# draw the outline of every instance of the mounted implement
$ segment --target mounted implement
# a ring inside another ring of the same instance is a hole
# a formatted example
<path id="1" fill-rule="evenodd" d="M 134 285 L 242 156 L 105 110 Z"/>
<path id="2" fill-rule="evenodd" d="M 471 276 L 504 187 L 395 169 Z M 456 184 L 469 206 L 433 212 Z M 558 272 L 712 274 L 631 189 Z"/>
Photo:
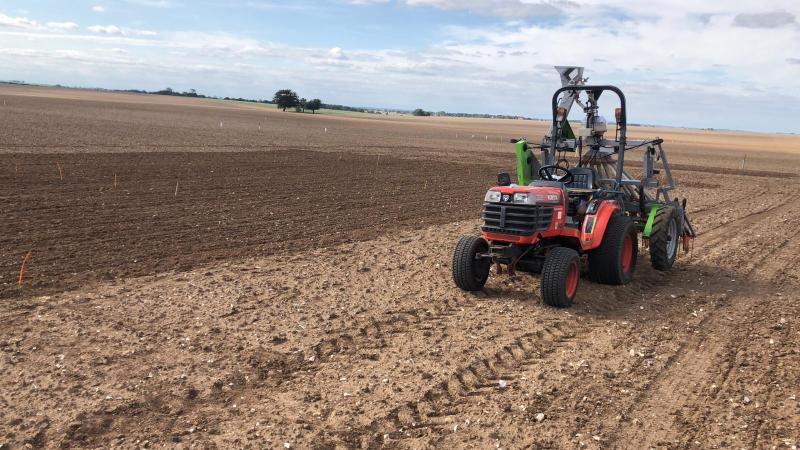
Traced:
<path id="1" fill-rule="evenodd" d="M 662 139 L 632 140 L 627 139 L 627 112 L 625 95 L 618 87 L 607 85 L 586 85 L 582 67 L 556 67 L 563 85 L 552 95 L 552 124 L 542 143 L 536 146 L 525 139 L 514 139 L 516 159 L 516 183 L 512 183 L 510 173 L 498 174 L 498 184 L 485 194 L 483 216 L 482 236 L 463 236 L 458 242 L 454 251 L 452 268 L 454 281 L 462 290 L 473 291 L 482 289 L 494 265 L 497 274 L 521 272 L 541 273 L 541 297 L 546 304 L 558 307 L 570 307 L 576 294 L 585 257 L 589 278 L 597 282 L 617 285 L 629 283 L 633 278 L 638 258 L 639 236 L 649 248 L 651 265 L 662 272 L 672 268 L 681 243 L 686 252 L 695 232 L 685 212 L 686 200 L 670 199 L 671 192 L 675 187 Z M 615 129 L 612 140 L 606 120 L 598 114 L 598 100 L 606 91 L 617 95 L 620 105 L 615 110 Z M 625 170 L 626 152 L 643 150 L 641 177 L 636 179 Z M 579 125 L 568 120 L 569 112 L 576 103 L 582 108 L 585 118 Z M 576 154 L 577 166 L 570 168 L 566 153 Z M 540 150 L 541 162 L 534 154 L 535 148 Z"/>

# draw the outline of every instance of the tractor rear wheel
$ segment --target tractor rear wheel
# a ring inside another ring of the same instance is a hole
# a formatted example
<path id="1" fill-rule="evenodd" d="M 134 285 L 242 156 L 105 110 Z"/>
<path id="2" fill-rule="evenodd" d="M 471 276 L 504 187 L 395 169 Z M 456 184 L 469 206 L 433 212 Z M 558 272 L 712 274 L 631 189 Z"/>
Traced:
<path id="1" fill-rule="evenodd" d="M 638 256 L 638 242 L 636 226 L 634 222 L 630 217 L 619 215 L 610 218 L 608 223 L 600 246 L 589 252 L 588 258 L 590 278 L 594 281 L 605 284 L 616 285 L 627 284 L 632 280 Z"/>
<path id="2" fill-rule="evenodd" d="M 467 291 L 480 291 L 486 283 L 491 265 L 491 259 L 478 257 L 482 253 L 487 253 L 489 250 L 489 245 L 487 241 L 480 237 L 476 236 L 462 236 L 457 243 L 453 254 L 452 267 L 452 274 L 455 284 L 461 289 Z"/>
<path id="3" fill-rule="evenodd" d="M 578 253 L 570 248 L 562 247 L 555 247 L 548 252 L 541 273 L 541 295 L 544 303 L 550 306 L 561 308 L 571 307 L 576 293 L 580 277 L 580 261 Z"/>
<path id="4" fill-rule="evenodd" d="M 661 271 L 666 271 L 672 268 L 677 256 L 678 251 L 679 231 L 679 219 L 676 209 L 670 206 L 662 206 L 657 210 L 651 230 L 649 247 L 651 264 L 654 269 Z"/>

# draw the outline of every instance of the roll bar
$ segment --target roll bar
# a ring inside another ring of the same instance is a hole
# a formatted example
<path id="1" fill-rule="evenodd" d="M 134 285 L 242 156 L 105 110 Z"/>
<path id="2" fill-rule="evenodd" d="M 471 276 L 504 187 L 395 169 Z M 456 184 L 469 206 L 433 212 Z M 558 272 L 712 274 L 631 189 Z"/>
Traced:
<path id="1" fill-rule="evenodd" d="M 618 155 L 616 163 L 616 185 L 615 189 L 619 189 L 622 184 L 622 179 L 624 155 L 626 144 L 626 132 L 627 128 L 626 121 L 626 100 L 622 91 L 614 85 L 575 85 L 573 86 L 565 86 L 555 91 L 552 98 L 552 131 L 551 151 L 555 154 L 558 138 L 562 124 L 558 123 L 558 100 L 560 95 L 564 92 L 591 91 L 594 95 L 595 101 L 605 91 L 611 91 L 615 93 L 620 100 L 620 115 L 618 143 Z M 563 119 L 568 121 L 568 116 Z"/>

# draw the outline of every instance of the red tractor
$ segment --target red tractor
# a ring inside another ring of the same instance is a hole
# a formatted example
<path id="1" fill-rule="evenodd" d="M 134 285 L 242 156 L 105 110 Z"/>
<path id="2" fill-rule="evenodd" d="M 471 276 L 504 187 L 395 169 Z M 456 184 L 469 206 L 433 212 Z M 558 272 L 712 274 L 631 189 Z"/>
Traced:
<path id="1" fill-rule="evenodd" d="M 639 252 L 639 232 L 649 247 L 651 264 L 656 270 L 669 270 L 676 260 L 680 239 L 686 250 L 695 232 L 685 213 L 686 202 L 668 198 L 674 183 L 661 139 L 638 141 L 627 140 L 625 96 L 615 86 L 588 86 L 582 77 L 583 69 L 576 67 L 556 67 L 562 78 L 562 86 L 552 97 L 553 124 L 541 145 L 535 146 L 523 139 L 515 140 L 517 161 L 517 183 L 512 184 L 509 173 L 498 174 L 498 186 L 489 189 L 484 198 L 482 236 L 464 236 L 458 241 L 453 255 L 452 272 L 456 286 L 468 292 L 482 289 L 493 265 L 499 275 L 505 270 L 512 275 L 517 271 L 541 273 L 541 296 L 544 303 L 557 307 L 570 307 L 577 292 L 585 256 L 590 280 L 615 285 L 627 284 L 633 279 Z M 604 91 L 615 92 L 619 98 L 619 108 L 615 109 L 616 127 L 614 139 L 607 139 L 607 123 L 598 113 L 597 100 Z M 642 177 L 634 180 L 624 169 L 625 151 L 644 149 Z M 576 136 L 567 117 L 574 102 L 582 106 L 586 116 Z M 572 168 L 563 156 L 564 152 L 578 153 L 577 166 Z M 541 165 L 530 149 L 539 147 L 545 165 Z M 658 180 L 662 170 L 667 182 Z M 655 168 L 657 160 L 662 164 L 660 169 Z"/>

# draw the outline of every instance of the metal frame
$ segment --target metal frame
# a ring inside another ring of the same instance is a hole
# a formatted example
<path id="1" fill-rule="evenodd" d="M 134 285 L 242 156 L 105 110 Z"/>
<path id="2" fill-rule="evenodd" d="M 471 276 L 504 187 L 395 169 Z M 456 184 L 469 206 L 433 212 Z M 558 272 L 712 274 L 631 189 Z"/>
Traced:
<path id="1" fill-rule="evenodd" d="M 552 124 L 541 145 L 543 165 L 555 165 L 557 153 L 561 151 L 575 151 L 576 143 L 564 138 L 564 131 L 571 108 L 575 103 L 582 107 L 586 117 L 585 123 L 586 129 L 594 129 L 599 110 L 597 102 L 603 92 L 610 91 L 616 94 L 620 102 L 619 118 L 617 120 L 617 134 L 613 140 L 603 138 L 601 133 L 587 135 L 585 142 L 582 136 L 579 146 L 589 145 L 592 157 L 601 156 L 602 162 L 594 167 L 600 167 L 606 174 L 606 178 L 600 177 L 598 183 L 608 183 L 612 185 L 606 191 L 618 197 L 626 211 L 638 212 L 638 221 L 646 220 L 651 203 L 671 204 L 676 207 L 682 217 L 681 224 L 694 236 L 694 230 L 685 214 L 683 205 L 676 199 L 670 200 L 670 192 L 676 187 L 670 165 L 662 145 L 664 139 L 658 138 L 650 140 L 627 140 L 627 103 L 625 95 L 618 87 L 611 85 L 587 85 L 583 75 L 584 69 L 580 67 L 556 66 L 561 78 L 562 87 L 555 91 L 551 99 L 552 115 Z M 643 175 L 641 180 L 631 176 L 624 170 L 625 152 L 645 146 L 643 158 Z M 654 176 L 664 170 L 665 183 L 661 184 Z M 587 99 L 585 105 L 580 97 L 585 92 Z M 655 189 L 655 195 L 648 193 L 645 189 Z M 656 169 L 655 164 L 661 162 L 662 169 Z M 632 201 L 638 196 L 638 205 Z M 616 162 L 610 157 L 616 155 Z"/>

